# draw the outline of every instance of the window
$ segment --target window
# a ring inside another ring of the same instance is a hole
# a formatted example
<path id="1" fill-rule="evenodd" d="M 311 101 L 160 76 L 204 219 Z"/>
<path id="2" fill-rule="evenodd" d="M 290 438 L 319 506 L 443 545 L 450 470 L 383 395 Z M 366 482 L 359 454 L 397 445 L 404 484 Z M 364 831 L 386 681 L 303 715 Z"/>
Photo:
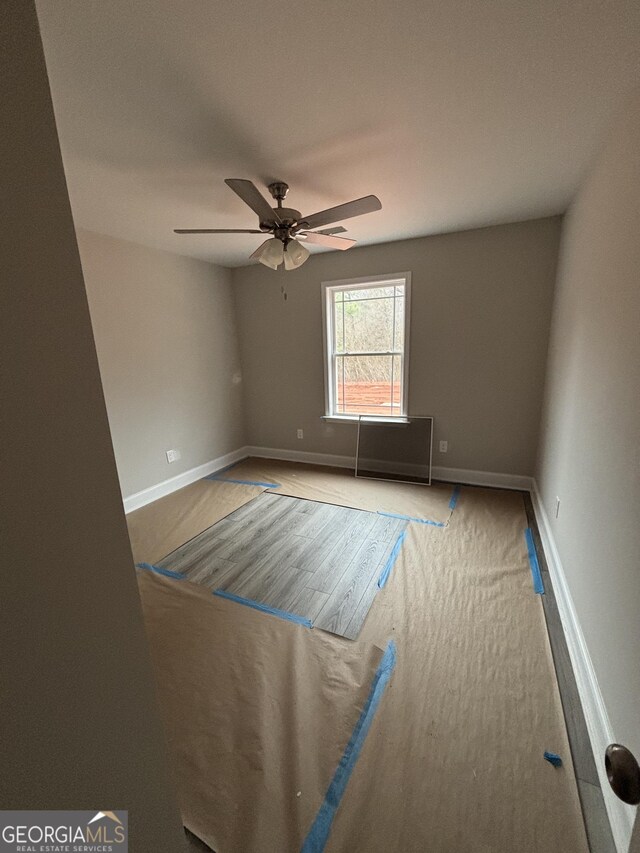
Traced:
<path id="1" fill-rule="evenodd" d="M 408 336 L 409 326 L 410 272 L 396 275 L 337 282 L 323 283 L 323 311 L 325 331 L 325 388 L 327 417 L 354 418 L 362 414 L 390 417 L 401 417 L 407 415 Z"/>

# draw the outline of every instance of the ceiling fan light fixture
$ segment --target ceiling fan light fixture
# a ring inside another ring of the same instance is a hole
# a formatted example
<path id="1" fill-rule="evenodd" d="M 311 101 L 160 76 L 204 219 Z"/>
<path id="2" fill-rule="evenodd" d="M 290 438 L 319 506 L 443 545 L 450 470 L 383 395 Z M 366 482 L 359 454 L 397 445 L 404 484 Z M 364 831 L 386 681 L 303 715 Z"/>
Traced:
<path id="1" fill-rule="evenodd" d="M 296 240 L 290 240 L 284 250 L 284 261 L 285 269 L 290 270 L 300 267 L 308 259 L 310 252 L 301 243 Z"/>
<path id="2" fill-rule="evenodd" d="M 258 261 L 264 265 L 274 270 L 283 262 L 284 248 L 282 243 L 278 238 L 273 238 L 264 242 L 262 249 L 257 257 Z"/>

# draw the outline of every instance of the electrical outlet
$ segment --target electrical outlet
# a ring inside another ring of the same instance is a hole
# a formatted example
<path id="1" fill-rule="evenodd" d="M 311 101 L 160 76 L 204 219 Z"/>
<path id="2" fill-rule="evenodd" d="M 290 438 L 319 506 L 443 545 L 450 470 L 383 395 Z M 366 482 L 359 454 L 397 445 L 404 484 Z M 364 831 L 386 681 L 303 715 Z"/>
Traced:
<path id="1" fill-rule="evenodd" d="M 448 441 L 446 440 L 441 440 L 439 443 L 439 452 L 442 453 L 447 453 L 448 451 Z"/>
<path id="2" fill-rule="evenodd" d="M 304 436 L 303 429 L 298 429 L 297 432 L 297 438 L 299 439 L 303 439 Z"/>
<path id="3" fill-rule="evenodd" d="M 556 518 L 558 518 L 559 514 L 560 506 L 560 498 L 556 497 L 555 517 Z"/>
<path id="4" fill-rule="evenodd" d="M 172 463 L 179 460 L 181 458 L 181 454 L 179 450 L 166 450 L 167 463 Z"/>

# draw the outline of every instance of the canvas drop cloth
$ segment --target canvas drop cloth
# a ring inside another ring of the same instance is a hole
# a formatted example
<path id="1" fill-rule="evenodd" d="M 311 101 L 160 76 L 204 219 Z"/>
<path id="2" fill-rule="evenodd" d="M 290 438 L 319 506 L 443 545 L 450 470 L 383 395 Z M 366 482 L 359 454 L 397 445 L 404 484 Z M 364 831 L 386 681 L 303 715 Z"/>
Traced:
<path id="1" fill-rule="evenodd" d="M 331 635 L 300 626 L 216 597 L 202 587 L 140 571 L 138 580 L 160 702 L 184 825 L 219 853 L 295 853 L 299 851 L 315 819 L 368 696 L 383 651 L 372 643 L 344 643 Z"/>
<path id="2" fill-rule="evenodd" d="M 130 513 L 126 518 L 135 563 L 147 562 L 153 564 L 264 491 L 264 487 L 222 482 L 214 480 L 203 479 Z"/>
<path id="3" fill-rule="evenodd" d="M 250 458 L 239 463 L 219 476 L 231 478 L 275 482 L 281 486 L 274 493 L 375 512 L 381 511 L 429 520 L 445 525 L 451 514 L 450 504 L 454 486 L 447 484 L 436 484 L 429 486 L 356 478 L 351 470 L 258 458 Z"/>

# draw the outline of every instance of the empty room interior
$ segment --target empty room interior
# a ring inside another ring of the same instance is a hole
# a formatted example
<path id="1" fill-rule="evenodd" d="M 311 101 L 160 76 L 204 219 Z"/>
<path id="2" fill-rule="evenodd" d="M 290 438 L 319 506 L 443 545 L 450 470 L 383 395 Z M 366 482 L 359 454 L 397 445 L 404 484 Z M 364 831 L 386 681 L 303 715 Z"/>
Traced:
<path id="1" fill-rule="evenodd" d="M 0 812 L 3 850 L 269 853 L 639 853 L 640 844 L 640 421 L 640 5 L 632 0 L 465 3 L 460 0 L 299 4 L 194 0 L 5 0 L 0 9 L 3 326 L 2 654 Z M 41 828 L 72 813 L 91 817 L 82 848 Z"/>

